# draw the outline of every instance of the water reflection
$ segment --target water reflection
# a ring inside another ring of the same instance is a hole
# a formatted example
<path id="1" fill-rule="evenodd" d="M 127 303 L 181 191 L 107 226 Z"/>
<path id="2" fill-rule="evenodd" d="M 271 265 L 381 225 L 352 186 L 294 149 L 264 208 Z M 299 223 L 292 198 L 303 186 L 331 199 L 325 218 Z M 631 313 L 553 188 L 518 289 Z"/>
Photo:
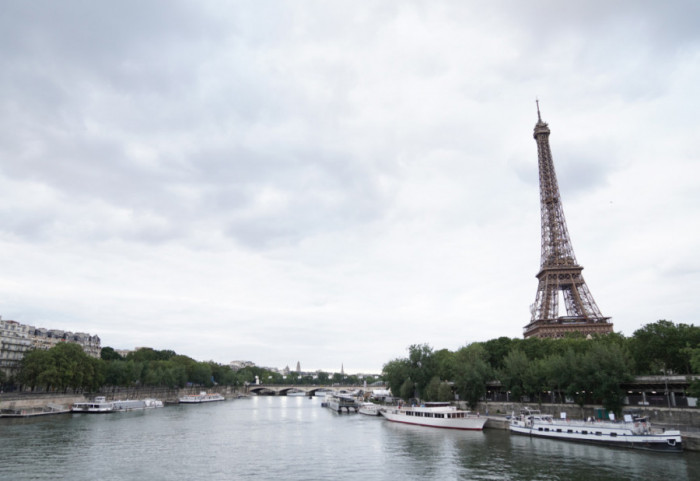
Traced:
<path id="1" fill-rule="evenodd" d="M 209 481 L 267 479 L 301 480 L 359 478 L 377 480 L 572 480 L 601 481 L 625 479 L 664 479 L 679 481 L 699 479 L 700 453 L 663 454 L 585 445 L 510 435 L 505 431 L 489 430 L 482 432 L 444 430 L 405 425 L 356 414 L 338 414 L 320 407 L 320 400 L 300 397 L 261 397 L 254 399 L 195 406 L 174 406 L 152 411 L 95 415 L 82 414 L 29 419 L 0 420 L 0 479 L 25 480 L 70 479 L 74 481 L 195 478 Z"/>

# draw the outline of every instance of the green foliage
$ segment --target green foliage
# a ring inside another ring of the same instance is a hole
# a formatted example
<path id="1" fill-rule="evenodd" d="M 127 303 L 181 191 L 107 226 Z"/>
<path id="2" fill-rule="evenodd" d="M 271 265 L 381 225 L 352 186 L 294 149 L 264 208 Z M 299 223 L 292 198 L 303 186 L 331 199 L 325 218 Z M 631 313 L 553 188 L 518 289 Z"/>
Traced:
<path id="1" fill-rule="evenodd" d="M 493 371 L 487 362 L 488 354 L 484 346 L 479 343 L 473 343 L 457 351 L 456 355 L 454 385 L 457 392 L 462 400 L 466 401 L 473 410 L 481 399 L 486 395 L 487 387 L 487 382 L 492 379 Z"/>
<path id="2" fill-rule="evenodd" d="M 492 368 L 498 370 L 503 368 L 503 361 L 507 355 L 514 347 L 518 340 L 505 337 L 498 337 L 500 338 L 489 340 L 483 344 L 487 356 L 486 360 Z"/>
<path id="3" fill-rule="evenodd" d="M 642 374 L 656 374 L 665 373 L 690 374 L 692 370 L 690 355 L 688 349 L 695 349 L 700 347 L 700 327 L 683 324 L 677 324 L 664 320 L 660 320 L 655 323 L 649 324 L 634 332 L 630 342 L 630 351 L 635 364 L 636 372 Z"/>
<path id="4" fill-rule="evenodd" d="M 453 401 L 455 398 L 452 388 L 448 382 L 442 381 L 438 387 L 438 396 L 437 401 L 445 402 L 449 401 Z"/>
<path id="5" fill-rule="evenodd" d="M 686 354 L 689 356 L 692 370 L 693 373 L 700 373 L 700 348 L 690 349 L 692 348 L 686 348 L 687 350 Z M 691 382 L 688 391 L 688 395 L 694 397 L 700 397 L 700 380 L 695 380 Z"/>
<path id="6" fill-rule="evenodd" d="M 399 394 L 401 398 L 407 401 L 414 397 L 415 391 L 415 385 L 413 381 L 408 377 L 402 384 L 399 390 Z"/>
<path id="7" fill-rule="evenodd" d="M 171 350 L 155 350 L 151 348 L 141 348 L 127 354 L 126 359 L 137 362 L 162 361 L 167 361 L 177 356 L 175 352 Z"/>
<path id="8" fill-rule="evenodd" d="M 63 342 L 48 350 L 35 350 L 27 352 L 22 360 L 18 378 L 20 382 L 33 388 L 40 386 L 48 390 L 89 389 L 103 379 L 102 372 L 97 359 L 90 358 L 78 344 Z"/>
<path id="9" fill-rule="evenodd" d="M 106 346 L 101 349 L 100 358 L 106 361 L 119 360 L 123 360 L 122 356 L 118 353 L 111 347 Z"/>
<path id="10" fill-rule="evenodd" d="M 453 379 L 455 374 L 455 353 L 445 349 L 433 352 L 434 361 L 437 371 L 437 375 L 439 379 Z"/>
<path id="11" fill-rule="evenodd" d="M 410 376 L 410 365 L 408 359 L 394 359 L 383 366 L 383 377 L 388 387 L 395 396 L 397 395 L 405 399 L 412 397 L 413 393 L 412 393 L 407 397 L 400 396 L 401 389 L 404 383 Z"/>
<path id="12" fill-rule="evenodd" d="M 430 381 L 426 387 L 425 392 L 423 399 L 427 401 L 437 401 L 438 397 L 438 391 L 440 384 L 440 380 L 438 376 L 434 376 Z"/>
<path id="13" fill-rule="evenodd" d="M 189 383 L 208 387 L 213 384 L 234 385 L 239 384 L 238 376 L 228 367 L 211 362 L 198 362 L 186 356 L 178 355 L 173 351 L 167 350 L 158 351 L 147 348 L 136 351 L 123 358 L 111 348 L 103 348 L 100 360 L 90 357 L 76 343 L 61 343 L 48 350 L 35 350 L 27 352 L 23 358 L 17 379 L 20 383 L 33 389 L 40 387 L 48 391 L 73 389 L 95 391 L 104 386 L 160 386 L 173 388 L 184 387 Z"/>
<path id="14" fill-rule="evenodd" d="M 626 338 L 620 334 L 593 336 L 572 335 L 561 339 L 510 339 L 503 337 L 482 343 L 472 343 L 454 352 L 446 350 L 433 351 L 428 345 L 411 345 L 407 358 L 395 359 L 384 365 L 383 377 L 392 392 L 406 400 L 417 395 L 425 400 L 452 400 L 455 392 L 473 408 L 486 394 L 489 381 L 500 381 L 502 390 L 509 392 L 511 401 L 519 401 L 526 397 L 532 401 L 552 400 L 562 402 L 572 399 L 581 406 L 587 403 L 602 403 L 607 410 L 620 413 L 624 393 L 620 386 L 631 380 L 641 366 L 654 373 L 661 366 L 672 366 L 676 369 L 700 373 L 700 346 L 696 339 L 697 328 L 693 326 L 675 325 L 666 321 L 660 321 L 636 332 L 634 338 Z M 700 397 L 700 381 L 692 383 L 689 394 Z M 648 359 L 643 359 L 642 351 L 649 352 Z"/>
<path id="15" fill-rule="evenodd" d="M 409 377 L 413 382 L 417 397 L 420 397 L 430 381 L 437 373 L 437 364 L 431 348 L 426 344 L 421 345 L 413 345 L 409 347 Z"/>
<path id="16" fill-rule="evenodd" d="M 516 349 L 509 352 L 506 356 L 503 362 L 503 368 L 500 372 L 499 378 L 504 389 L 511 392 L 513 400 L 518 401 L 527 393 L 524 382 L 529 365 L 529 359 L 521 350 Z"/>

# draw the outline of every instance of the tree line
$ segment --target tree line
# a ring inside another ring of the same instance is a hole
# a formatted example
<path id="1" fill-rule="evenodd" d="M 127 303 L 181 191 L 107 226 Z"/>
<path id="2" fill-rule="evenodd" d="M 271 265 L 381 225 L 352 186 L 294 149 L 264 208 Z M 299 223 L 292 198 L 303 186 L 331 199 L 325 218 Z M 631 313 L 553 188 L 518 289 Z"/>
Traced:
<path id="1" fill-rule="evenodd" d="M 216 363 L 212 361 L 199 362 L 187 356 L 178 354 L 171 350 L 156 350 L 149 348 L 142 348 L 123 356 L 110 347 L 102 347 L 100 359 L 86 354 L 78 344 L 64 342 L 47 350 L 37 349 L 28 351 L 23 357 L 18 374 L 12 379 L 0 379 L 0 383 L 8 387 L 14 386 L 23 389 L 66 392 L 67 390 L 93 392 L 112 387 L 158 387 L 179 388 L 190 386 L 210 387 L 214 385 L 241 386 L 258 382 L 265 384 L 293 384 L 297 385 L 328 384 L 356 385 L 364 381 L 355 375 L 318 371 L 312 374 L 295 372 L 285 375 L 275 371 L 255 366 L 249 366 L 235 371 L 229 366 Z"/>
<path id="2" fill-rule="evenodd" d="M 484 342 L 471 343 L 453 352 L 446 349 L 436 351 L 426 344 L 409 346 L 407 357 L 394 359 L 383 365 L 383 375 L 393 394 L 404 399 L 419 398 L 428 401 L 453 401 L 456 394 L 473 408 L 486 396 L 490 384 L 499 383 L 502 390 L 510 393 L 510 399 L 517 401 L 526 397 L 541 402 L 546 395 L 562 403 L 567 397 L 579 404 L 600 403 L 609 411 L 620 412 L 624 395 L 621 385 L 639 375 L 687 375 L 700 372 L 700 327 L 661 320 L 635 331 L 629 338 L 617 333 L 592 337 L 574 335 L 561 339 L 514 339 L 502 337 Z M 700 380 L 691 384 L 688 395 L 700 397 Z"/>

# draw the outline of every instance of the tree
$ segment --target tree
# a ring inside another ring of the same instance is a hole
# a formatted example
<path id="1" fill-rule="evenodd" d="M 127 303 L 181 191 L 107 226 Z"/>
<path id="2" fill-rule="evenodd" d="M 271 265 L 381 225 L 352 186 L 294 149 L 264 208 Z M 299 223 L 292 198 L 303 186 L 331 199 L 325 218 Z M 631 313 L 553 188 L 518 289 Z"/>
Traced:
<path id="1" fill-rule="evenodd" d="M 660 320 L 655 323 L 649 324 L 634 332 L 629 344 L 632 357 L 635 363 L 636 372 L 640 374 L 657 374 L 661 371 L 667 373 L 690 374 L 692 369 L 688 352 L 685 348 L 693 349 L 700 346 L 700 328 L 692 325 L 680 324 L 676 325 L 672 321 Z"/>
<path id="2" fill-rule="evenodd" d="M 44 386 L 47 391 L 54 389 L 65 390 L 69 388 L 77 389 L 92 388 L 102 381 L 103 368 L 100 360 L 94 359 L 87 355 L 79 345 L 74 343 L 62 342 L 48 350 L 34 350 L 27 352 L 23 358 L 18 376 L 21 383 L 31 386 L 32 390 L 38 386 Z"/>
<path id="3" fill-rule="evenodd" d="M 425 390 L 424 399 L 427 401 L 438 401 L 438 392 L 440 384 L 440 380 L 438 376 L 434 376 L 430 381 L 427 386 Z"/>
<path id="4" fill-rule="evenodd" d="M 106 346 L 101 349 L 100 358 L 103 360 L 108 361 L 123 360 L 123 357 L 118 353 L 111 347 Z"/>
<path id="5" fill-rule="evenodd" d="M 401 398 L 407 401 L 414 397 L 415 389 L 415 385 L 413 381 L 408 377 L 402 384 L 399 389 L 399 394 Z"/>
<path id="6" fill-rule="evenodd" d="M 588 354 L 595 363 L 597 369 L 596 384 L 594 385 L 593 394 L 602 401 L 603 406 L 609 411 L 615 412 L 618 416 L 621 412 L 625 393 L 621 388 L 621 384 L 631 381 L 633 379 L 632 372 L 632 362 L 628 352 L 622 348 L 614 344 L 607 345 L 601 344 L 594 344 L 591 350 Z"/>
<path id="7" fill-rule="evenodd" d="M 543 362 L 542 368 L 545 376 L 547 386 L 557 394 L 560 403 L 566 402 L 564 396 L 568 396 L 572 398 L 576 391 L 570 389 L 575 382 L 577 375 L 577 366 L 579 365 L 578 356 L 572 349 L 569 349 L 562 354 L 555 354 L 546 358 Z"/>
<path id="8" fill-rule="evenodd" d="M 216 363 L 212 361 L 208 361 L 211 368 L 213 377 L 215 382 L 220 385 L 233 385 L 235 382 L 236 376 L 234 372 L 229 365 L 221 365 Z"/>
<path id="9" fill-rule="evenodd" d="M 453 401 L 455 398 L 452 388 L 448 382 L 442 381 L 438 388 L 438 396 L 437 400 L 442 402 Z"/>
<path id="10" fill-rule="evenodd" d="M 389 388 L 394 395 L 402 397 L 401 393 L 401 389 L 404 383 L 409 377 L 410 366 L 407 359 L 394 359 L 384 365 L 382 375 Z M 412 393 L 408 396 L 411 397 Z"/>
<path id="11" fill-rule="evenodd" d="M 447 349 L 442 349 L 433 353 L 434 364 L 437 371 L 436 373 L 439 379 L 446 380 L 450 380 L 454 379 L 455 369 L 455 354 Z"/>
<path id="12" fill-rule="evenodd" d="M 455 389 L 462 399 L 466 401 L 472 409 L 475 409 L 480 399 L 486 396 L 487 388 L 487 383 L 492 377 L 492 370 L 486 361 L 488 354 L 484 346 L 479 343 L 474 343 L 460 349 L 456 354 L 454 384 L 455 382 Z"/>
<path id="13" fill-rule="evenodd" d="M 413 382 L 416 393 L 416 397 L 421 397 L 424 390 L 432 378 L 437 372 L 437 368 L 432 349 L 426 344 L 420 345 L 413 345 L 409 347 L 409 377 Z"/>
<path id="14" fill-rule="evenodd" d="M 695 349 L 689 349 L 687 354 L 690 358 L 692 372 L 696 374 L 700 373 L 700 347 Z M 693 380 L 690 384 L 688 391 L 688 394 L 693 397 L 700 397 L 700 380 Z"/>
<path id="15" fill-rule="evenodd" d="M 498 377 L 504 389 L 512 393 L 512 400 L 519 401 L 526 393 L 523 381 L 525 378 L 530 361 L 526 355 L 518 349 L 509 352 L 503 362 L 503 369 L 500 370 Z"/>
<path id="16" fill-rule="evenodd" d="M 52 361 L 51 356 L 46 350 L 34 349 L 25 353 L 20 364 L 20 369 L 17 378 L 21 384 L 29 386 L 32 391 L 37 387 L 43 385 L 48 391 L 51 387 L 50 380 L 42 375 L 51 368 Z M 49 384 L 45 384 L 48 380 Z"/>
<path id="17" fill-rule="evenodd" d="M 486 341 L 483 345 L 486 352 L 486 360 L 493 369 L 496 370 L 502 369 L 504 360 L 509 352 L 514 349 L 515 346 L 519 340 L 511 339 L 507 337 L 499 337 L 499 338 Z"/>

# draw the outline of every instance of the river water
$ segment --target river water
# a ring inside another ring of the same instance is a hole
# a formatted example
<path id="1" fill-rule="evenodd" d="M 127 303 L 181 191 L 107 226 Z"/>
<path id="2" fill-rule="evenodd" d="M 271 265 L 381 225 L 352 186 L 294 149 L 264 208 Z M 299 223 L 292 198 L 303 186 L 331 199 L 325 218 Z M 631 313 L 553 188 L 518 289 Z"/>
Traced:
<path id="1" fill-rule="evenodd" d="M 408 426 L 357 414 L 338 414 L 321 407 L 322 398 L 290 397 L 255 397 L 247 399 L 197 405 L 180 405 L 145 411 L 105 414 L 71 414 L 34 418 L 0 420 L 0 480 L 70 480 L 83 481 L 138 480 L 327 480 L 577 480 L 596 481 L 634 479 L 679 481 L 700 479 L 700 453 L 661 454 L 510 436 L 506 431 L 465 432 Z"/>

